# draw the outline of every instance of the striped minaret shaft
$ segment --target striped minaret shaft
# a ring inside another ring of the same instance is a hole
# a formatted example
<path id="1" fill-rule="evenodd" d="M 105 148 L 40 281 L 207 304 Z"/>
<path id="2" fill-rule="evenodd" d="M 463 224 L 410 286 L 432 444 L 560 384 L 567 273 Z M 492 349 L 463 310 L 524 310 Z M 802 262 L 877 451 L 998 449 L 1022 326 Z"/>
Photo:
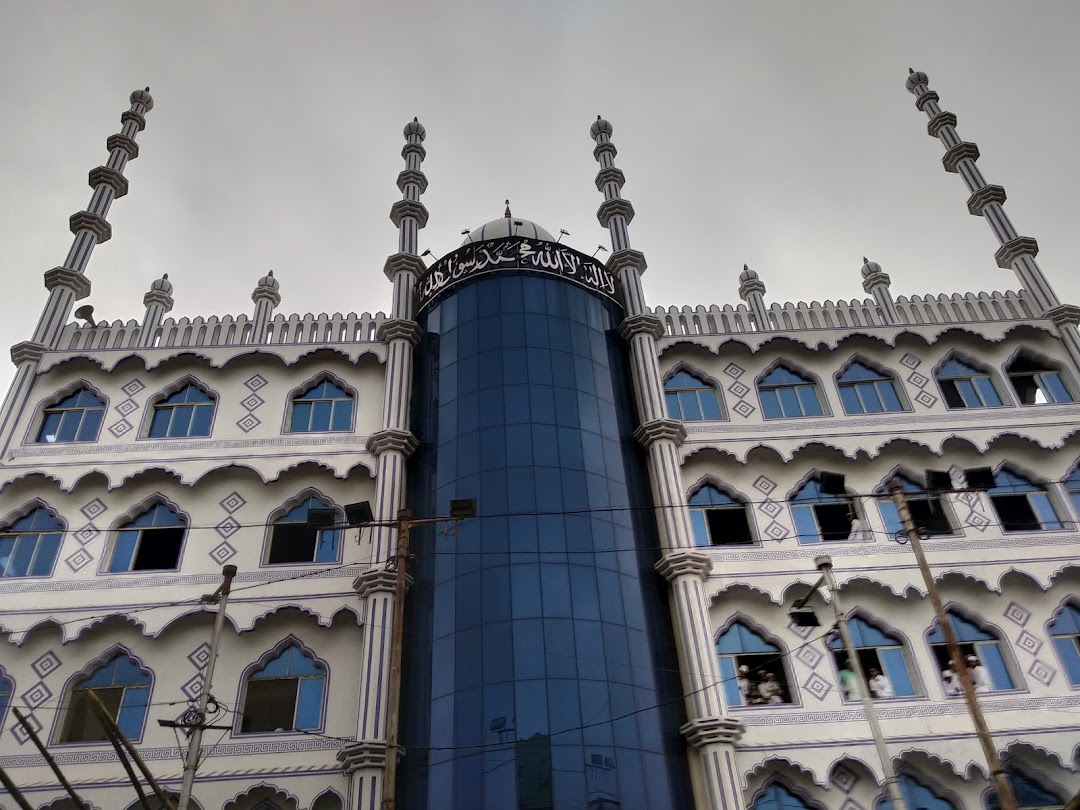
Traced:
<path id="1" fill-rule="evenodd" d="M 405 504 L 406 462 L 417 446 L 409 425 L 413 369 L 413 352 L 421 333 L 414 319 L 414 293 L 416 281 L 427 268 L 418 252 L 418 232 L 427 224 L 428 214 L 420 199 L 428 184 L 420 166 L 426 154 L 422 143 L 427 133 L 415 118 L 404 128 L 405 144 L 402 151 L 405 167 L 396 180 L 403 197 L 391 207 L 391 219 L 399 229 L 398 252 L 388 257 L 383 270 L 394 286 L 390 318 L 381 325 L 378 336 L 386 347 L 385 378 L 382 429 L 368 438 L 367 448 L 377 458 L 375 512 L 377 523 L 393 522 Z M 390 649 L 394 612 L 394 575 L 385 568 L 386 560 L 396 552 L 396 529 L 385 526 L 373 528 L 371 567 L 357 578 L 355 588 L 366 604 L 366 634 L 362 666 L 363 676 L 355 744 L 345 746 L 337 755 L 349 777 L 353 799 L 348 806 L 362 810 L 380 810 L 386 749 L 387 698 L 390 675 Z"/>
<path id="2" fill-rule="evenodd" d="M 263 344 L 267 342 L 269 326 L 274 309 L 279 305 L 281 300 L 279 283 L 274 277 L 272 269 L 268 274 L 260 279 L 251 297 L 255 307 L 252 321 L 251 344 Z"/>
<path id="3" fill-rule="evenodd" d="M 909 69 L 906 87 L 916 97 L 915 106 L 928 116 L 927 130 L 929 135 L 940 140 L 946 149 L 942 162 L 946 171 L 960 174 L 970 194 L 967 203 L 969 212 L 986 220 L 1000 245 L 995 255 L 998 266 L 1004 269 L 1013 269 L 1022 286 L 1041 313 L 1061 304 L 1035 260 L 1038 250 L 1036 239 L 1019 235 L 1003 209 L 1006 198 L 1005 189 L 999 185 L 988 184 L 976 164 L 981 152 L 975 143 L 962 141 L 956 130 L 956 114 L 940 109 L 938 94 L 929 89 L 927 74 Z"/>
<path id="4" fill-rule="evenodd" d="M 171 311 L 174 304 L 174 300 L 171 295 L 173 287 L 166 272 L 160 279 L 153 282 L 150 289 L 144 296 L 143 302 L 145 309 L 144 316 L 139 332 L 138 347 L 143 348 L 154 347 L 157 338 L 157 334 L 165 314 Z"/>
<path id="5" fill-rule="evenodd" d="M 612 124 L 598 117 L 589 131 L 595 143 L 594 156 L 600 166 L 595 183 L 605 198 L 597 213 L 598 221 L 610 231 L 613 251 L 606 265 L 619 281 L 626 318 L 619 329 L 629 345 L 633 385 L 640 423 L 635 436 L 647 450 L 649 471 L 663 555 L 656 568 L 669 583 L 675 634 L 689 721 L 681 730 L 695 754 L 691 761 L 702 777 L 693 781 L 701 792 L 695 806 L 717 810 L 741 810 L 745 805 L 736 775 L 734 744 L 742 733 L 742 725 L 725 717 L 717 665 L 703 584 L 712 565 L 708 557 L 695 548 L 687 503 L 682 484 L 679 448 L 686 436 L 682 423 L 668 418 L 664 405 L 662 375 L 659 371 L 657 341 L 664 331 L 661 323 L 646 307 L 640 278 L 646 267 L 645 255 L 631 248 L 627 227 L 635 215 L 632 205 L 620 195 L 626 177 L 613 165 L 617 151 L 611 140 Z"/>
<path id="6" fill-rule="evenodd" d="M 107 144 L 111 154 L 107 163 L 92 170 L 89 175 L 89 184 L 94 190 L 88 208 L 73 215 L 68 222 L 75 239 L 63 264 L 44 273 L 44 282 L 49 295 L 31 339 L 15 345 L 11 350 L 11 356 L 18 369 L 0 411 L 0 440 L 5 450 L 11 440 L 10 432 L 29 395 L 39 359 L 45 351 L 57 348 L 60 336 L 75 302 L 89 295 L 91 283 L 84 273 L 94 247 L 110 238 L 111 230 L 106 217 L 113 200 L 126 194 L 129 184 L 123 173 L 126 163 L 139 155 L 135 137 L 145 126 L 145 114 L 153 108 L 153 101 L 148 88 L 130 94 L 130 108 L 121 115 L 122 131 L 109 137 Z"/>

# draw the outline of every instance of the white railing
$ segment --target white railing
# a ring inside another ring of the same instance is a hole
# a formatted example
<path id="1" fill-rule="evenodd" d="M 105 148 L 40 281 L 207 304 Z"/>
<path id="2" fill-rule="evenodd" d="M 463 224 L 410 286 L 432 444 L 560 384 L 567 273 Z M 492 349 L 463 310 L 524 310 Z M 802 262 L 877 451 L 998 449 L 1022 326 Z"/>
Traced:
<path id="1" fill-rule="evenodd" d="M 900 324 L 909 325 L 1031 320 L 1034 316 L 1024 293 L 1006 292 L 900 296 L 896 302 Z M 788 331 L 887 326 L 879 307 L 872 298 L 862 300 L 786 303 L 773 303 L 767 308 L 768 331 Z M 762 331 L 753 313 L 745 303 L 739 305 L 652 308 L 651 313 L 660 319 L 668 336 L 740 333 Z"/>
<path id="2" fill-rule="evenodd" d="M 275 315 L 268 322 L 264 345 L 331 344 L 375 341 L 378 328 L 388 317 L 382 313 L 338 314 Z M 165 319 L 156 331 L 152 348 L 171 348 L 245 346 L 252 345 L 253 322 L 249 315 L 234 315 L 171 319 Z M 140 326 L 135 320 L 104 322 L 92 327 L 69 322 L 62 334 L 58 347 L 63 351 L 132 348 L 138 346 Z"/>

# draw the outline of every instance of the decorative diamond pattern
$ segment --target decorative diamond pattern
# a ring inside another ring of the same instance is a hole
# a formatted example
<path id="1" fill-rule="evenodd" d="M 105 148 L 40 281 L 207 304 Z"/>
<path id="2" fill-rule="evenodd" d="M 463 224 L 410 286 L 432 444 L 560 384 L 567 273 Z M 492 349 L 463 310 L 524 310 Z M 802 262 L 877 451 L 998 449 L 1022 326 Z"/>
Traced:
<path id="1" fill-rule="evenodd" d="M 241 406 L 250 412 L 265 404 L 264 400 L 256 394 L 254 392 L 240 402 Z"/>
<path id="2" fill-rule="evenodd" d="M 25 692 L 20 697 L 24 704 L 32 710 L 37 708 L 46 702 L 53 696 L 52 692 L 42 680 L 33 685 Z"/>
<path id="3" fill-rule="evenodd" d="M 972 510 L 975 510 L 978 503 L 978 493 L 971 491 L 958 494 L 957 498 Z"/>
<path id="4" fill-rule="evenodd" d="M 106 512 L 108 508 L 100 499 L 95 498 L 83 506 L 79 511 L 89 520 L 93 520 Z"/>
<path id="5" fill-rule="evenodd" d="M 754 406 L 745 401 L 741 401 L 732 406 L 732 411 L 743 418 L 747 418 L 753 414 L 756 410 Z"/>
<path id="6" fill-rule="evenodd" d="M 100 530 L 92 524 L 88 524 L 74 533 L 74 537 L 79 544 L 84 546 L 100 534 Z"/>
<path id="7" fill-rule="evenodd" d="M 788 528 L 783 525 L 773 520 L 764 530 L 764 532 L 771 540 L 779 541 L 786 538 L 789 534 Z"/>
<path id="8" fill-rule="evenodd" d="M 85 548 L 81 548 L 65 559 L 65 562 L 73 572 L 77 572 L 93 561 L 93 557 Z"/>
<path id="9" fill-rule="evenodd" d="M 1025 627 L 1031 617 L 1032 613 L 1021 605 L 1015 602 L 1010 602 L 1003 612 L 1004 617 L 1020 627 Z"/>
<path id="10" fill-rule="evenodd" d="M 192 701 L 197 700 L 202 691 L 205 680 L 203 673 L 200 671 L 194 676 L 181 686 L 181 691 Z"/>
<path id="11" fill-rule="evenodd" d="M 818 700 L 821 701 L 831 692 L 833 688 L 831 684 L 815 672 L 811 674 L 803 684 L 803 689 Z"/>
<path id="12" fill-rule="evenodd" d="M 770 518 L 775 518 L 783 511 L 783 507 L 778 503 L 770 498 L 768 498 L 758 506 L 758 511 L 766 515 Z"/>
<path id="13" fill-rule="evenodd" d="M 936 404 L 938 398 L 924 390 L 922 391 L 913 398 L 916 403 L 928 408 Z"/>
<path id="14" fill-rule="evenodd" d="M 1018 637 L 1016 642 L 1016 646 L 1032 655 L 1037 655 L 1044 643 L 1035 636 L 1024 629 Z"/>
<path id="15" fill-rule="evenodd" d="M 34 673 L 41 679 L 43 679 L 60 668 L 62 661 L 53 651 L 47 651 L 42 655 L 31 663 L 31 667 Z"/>
<path id="16" fill-rule="evenodd" d="M 212 549 L 209 554 L 212 560 L 219 564 L 224 564 L 230 560 L 237 553 L 235 548 L 225 540 Z"/>
<path id="17" fill-rule="evenodd" d="M 209 661 L 210 655 L 210 648 L 209 644 L 204 642 L 187 656 L 187 660 L 198 670 L 202 670 Z"/>
<path id="18" fill-rule="evenodd" d="M 28 733 L 21 724 L 16 723 L 11 726 L 11 734 L 17 741 L 21 745 L 25 744 L 30 738 Z M 32 713 L 26 717 L 27 724 L 36 732 L 40 732 L 43 726 Z"/>
<path id="19" fill-rule="evenodd" d="M 773 481 L 764 475 L 760 475 L 752 484 L 753 488 L 766 495 L 770 495 L 775 490 L 778 485 Z"/>
<path id="20" fill-rule="evenodd" d="M 906 379 L 910 383 L 921 389 L 929 382 L 929 378 L 917 372 L 913 371 Z"/>
<path id="21" fill-rule="evenodd" d="M 117 404 L 114 409 L 117 413 L 123 417 L 125 417 L 133 413 L 139 409 L 139 405 L 132 399 L 128 398 Z"/>
<path id="22" fill-rule="evenodd" d="M 968 525 L 980 532 L 984 531 L 990 523 L 990 519 L 980 513 L 973 513 L 968 516 L 966 521 Z"/>
<path id="23" fill-rule="evenodd" d="M 131 397 L 145 389 L 146 385 L 136 378 L 124 385 L 121 389 L 128 397 Z"/>
<path id="24" fill-rule="evenodd" d="M 795 655 L 796 659 L 803 663 L 811 669 L 815 668 L 824 656 L 821 652 L 809 646 L 804 646 Z"/>
<path id="25" fill-rule="evenodd" d="M 786 628 L 804 640 L 805 640 L 815 628 L 797 626 L 790 620 Z"/>
<path id="26" fill-rule="evenodd" d="M 268 381 L 258 373 L 247 380 L 244 384 L 247 388 L 253 392 L 259 390 L 267 385 Z"/>
<path id="27" fill-rule="evenodd" d="M 246 504 L 246 500 L 237 492 L 232 492 L 223 499 L 219 504 L 228 514 L 233 514 Z"/>
<path id="28" fill-rule="evenodd" d="M 915 369 L 922 363 L 921 359 L 909 353 L 905 353 L 905 355 L 899 360 L 900 364 L 908 368 Z"/>
<path id="29" fill-rule="evenodd" d="M 831 778 L 833 784 L 845 793 L 849 793 L 853 789 L 859 778 L 855 773 L 843 765 L 839 765 L 833 771 Z"/>
<path id="30" fill-rule="evenodd" d="M 109 431 L 114 437 L 119 438 L 133 430 L 132 424 L 125 419 L 121 419 L 108 428 Z"/>
<path id="31" fill-rule="evenodd" d="M 745 369 L 733 362 L 727 365 L 724 370 L 725 374 L 733 379 L 737 379 L 745 373 Z"/>
<path id="32" fill-rule="evenodd" d="M 1056 670 L 1038 659 L 1036 659 L 1026 671 L 1029 675 L 1045 686 L 1049 686 L 1056 674 Z"/>
<path id="33" fill-rule="evenodd" d="M 736 381 L 726 389 L 735 396 L 740 399 L 744 397 L 749 393 L 751 389 L 743 383 Z"/>
<path id="34" fill-rule="evenodd" d="M 230 515 L 220 522 L 215 528 L 218 534 L 225 540 L 241 528 L 239 523 L 234 517 Z"/>
<path id="35" fill-rule="evenodd" d="M 839 810 L 866 810 L 863 806 L 854 800 L 848 797 L 841 806 Z"/>
<path id="36" fill-rule="evenodd" d="M 262 423 L 254 414 L 249 413 L 240 419 L 236 424 L 244 433 L 248 433 Z"/>

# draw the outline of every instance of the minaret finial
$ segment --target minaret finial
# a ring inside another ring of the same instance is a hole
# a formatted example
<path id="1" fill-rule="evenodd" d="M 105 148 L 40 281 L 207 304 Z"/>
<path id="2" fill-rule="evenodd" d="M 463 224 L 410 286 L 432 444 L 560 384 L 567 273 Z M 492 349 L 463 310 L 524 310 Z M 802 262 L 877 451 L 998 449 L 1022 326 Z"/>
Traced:
<path id="1" fill-rule="evenodd" d="M 868 263 L 868 260 L 866 256 L 865 255 L 862 257 L 862 261 L 866 264 Z"/>
<path id="2" fill-rule="evenodd" d="M 504 213 L 504 218 L 511 218 L 512 216 L 509 199 L 506 199 L 505 202 L 506 207 Z"/>
<path id="3" fill-rule="evenodd" d="M 914 68 L 909 67 L 909 75 L 913 74 L 915 71 L 912 69 Z"/>

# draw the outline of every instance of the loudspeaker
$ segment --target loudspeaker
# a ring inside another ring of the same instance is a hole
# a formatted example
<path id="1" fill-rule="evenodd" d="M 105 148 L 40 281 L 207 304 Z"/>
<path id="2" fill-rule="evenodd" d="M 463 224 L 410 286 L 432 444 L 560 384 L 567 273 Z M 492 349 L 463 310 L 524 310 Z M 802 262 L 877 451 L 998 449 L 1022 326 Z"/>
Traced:
<path id="1" fill-rule="evenodd" d="M 926 485 L 926 490 L 933 492 L 946 492 L 953 490 L 951 475 L 946 471 L 933 470 L 925 469 Z"/>
<path id="2" fill-rule="evenodd" d="M 978 468 L 970 468 L 964 470 L 965 481 L 968 488 L 977 489 L 993 489 L 996 485 L 992 468 L 988 467 L 982 467 Z"/>
<path id="3" fill-rule="evenodd" d="M 845 487 L 845 476 L 841 474 L 826 472 L 820 472 L 818 478 L 821 490 L 825 494 L 839 496 L 847 495 Z"/>

